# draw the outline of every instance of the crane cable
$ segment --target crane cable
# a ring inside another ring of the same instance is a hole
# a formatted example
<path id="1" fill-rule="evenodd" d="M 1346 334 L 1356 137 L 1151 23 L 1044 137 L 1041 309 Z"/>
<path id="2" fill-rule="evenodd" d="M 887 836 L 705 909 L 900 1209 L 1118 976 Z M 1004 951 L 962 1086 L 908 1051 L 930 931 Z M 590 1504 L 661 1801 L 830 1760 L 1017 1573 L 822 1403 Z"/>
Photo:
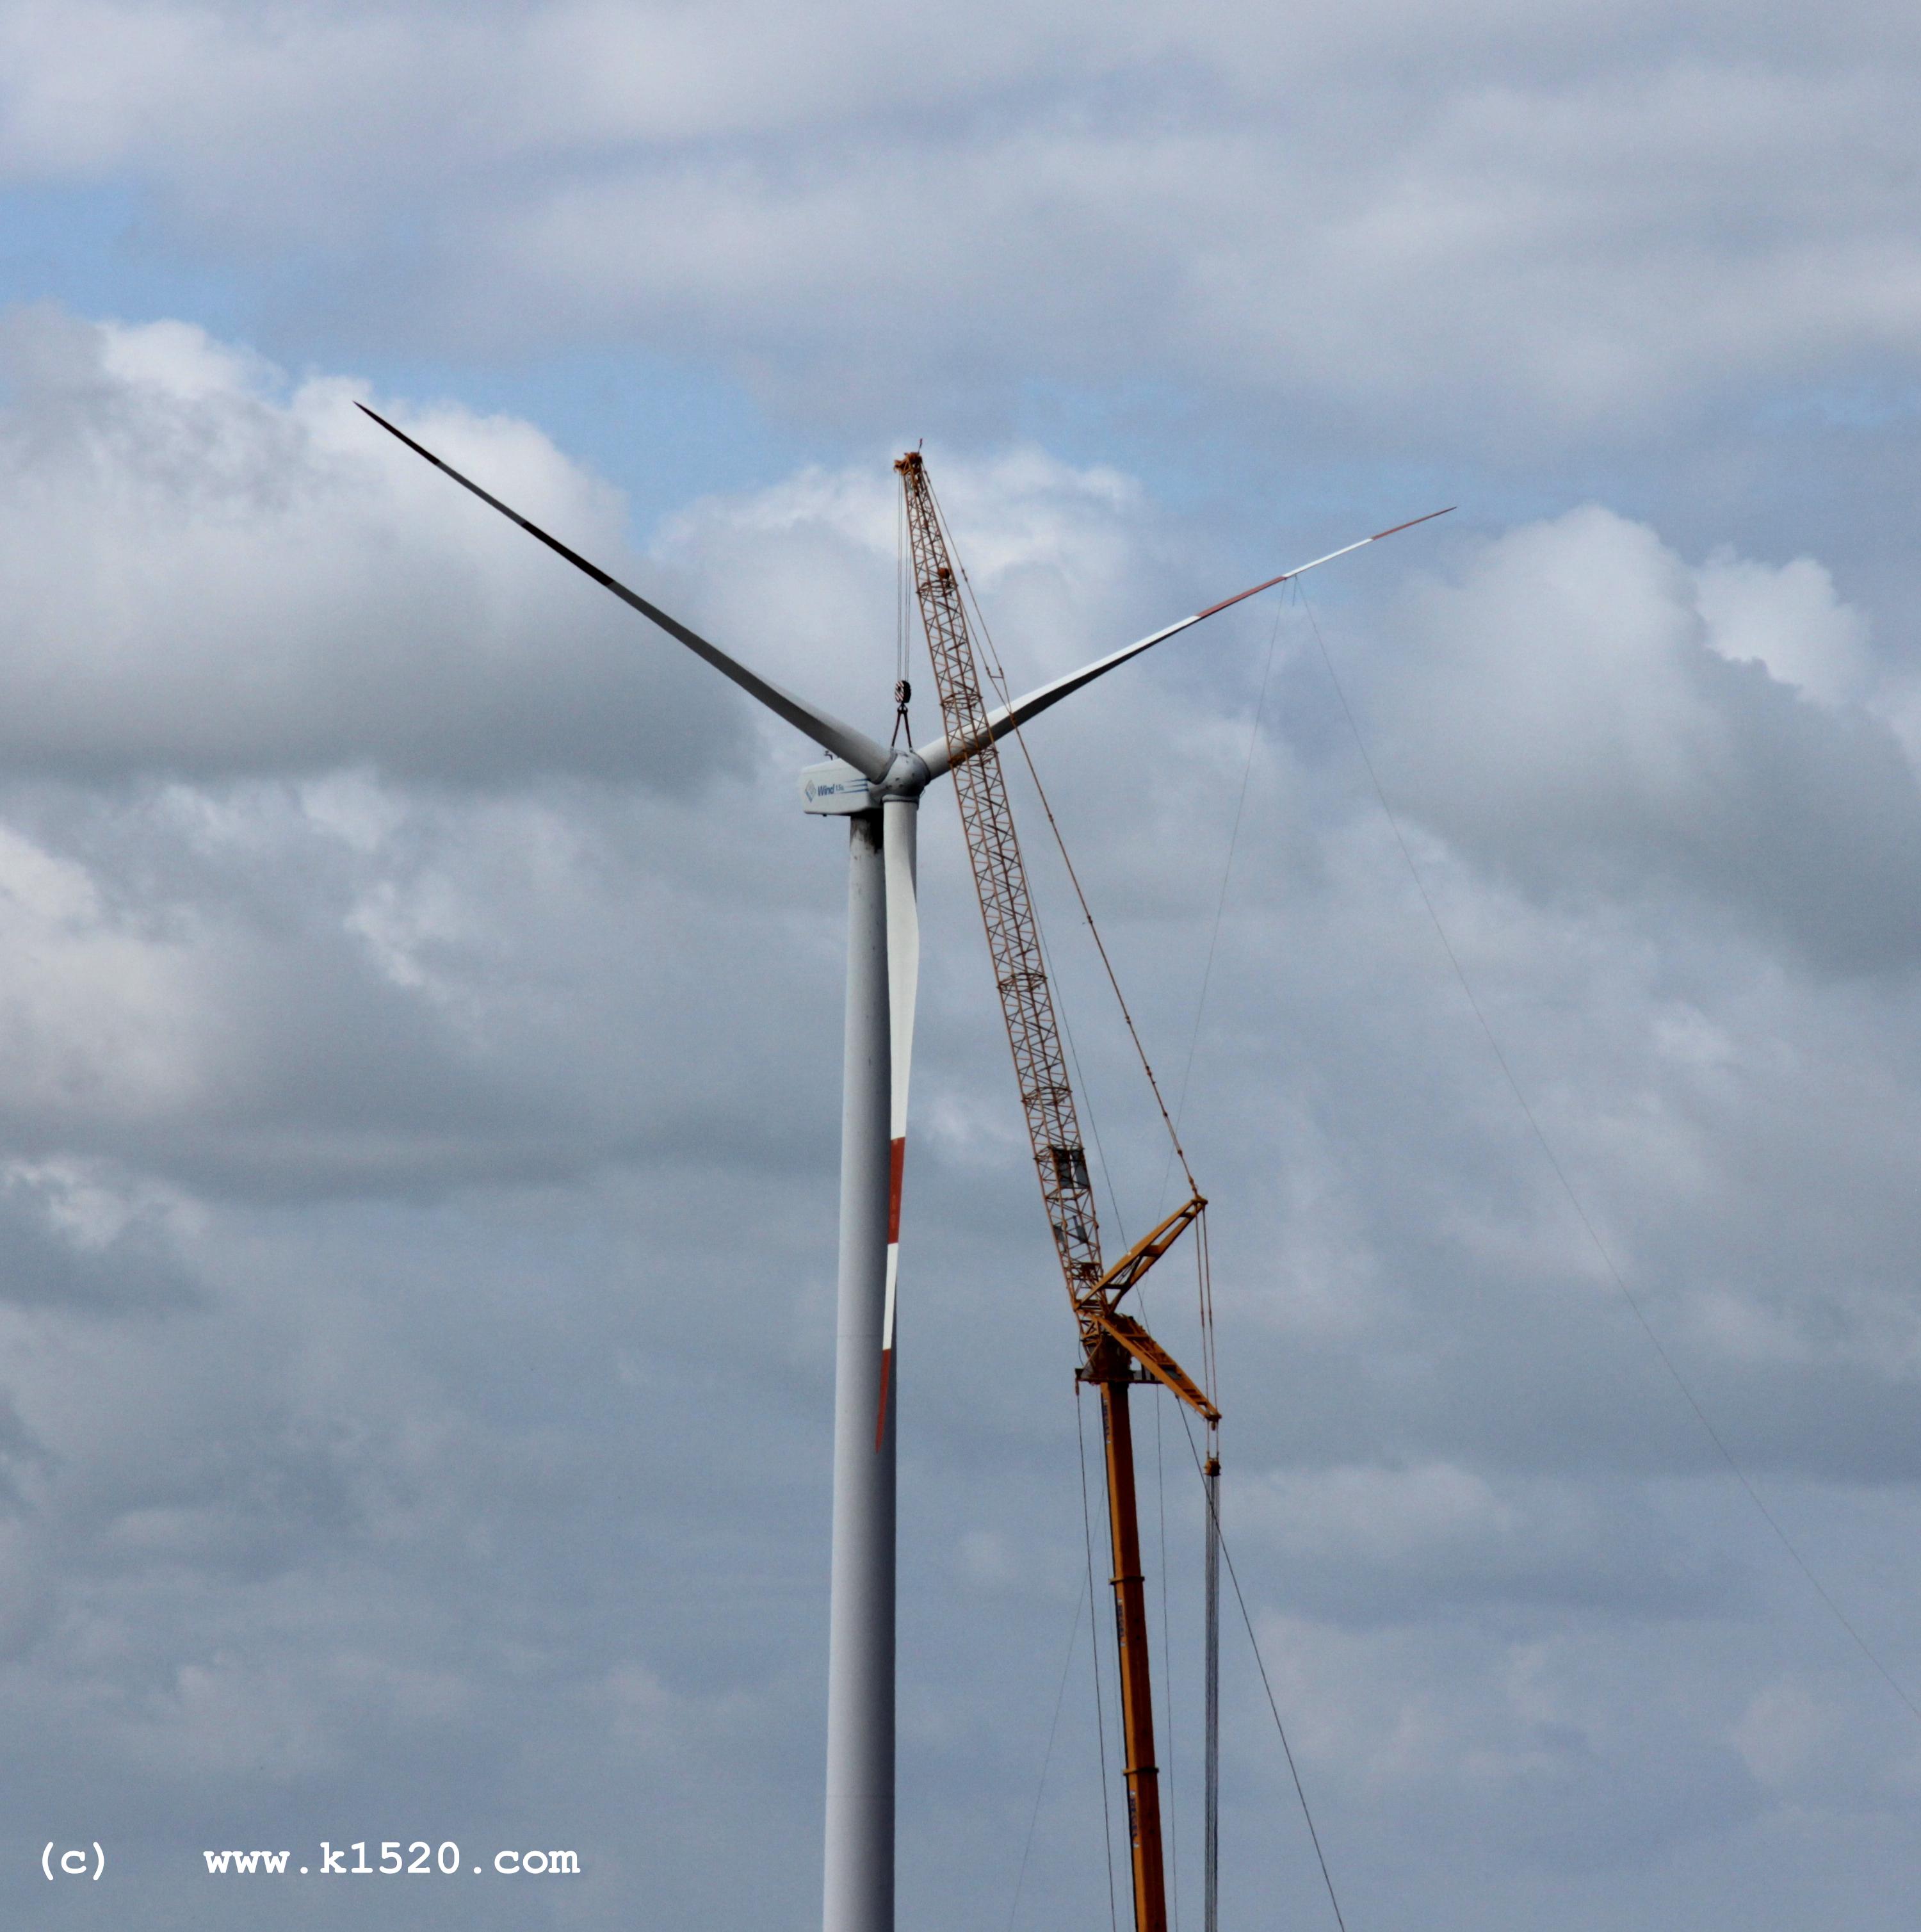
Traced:
<path id="1" fill-rule="evenodd" d="M 1079 1618 L 1091 1584 L 1091 1576 L 1080 1584 L 1070 1620 L 1070 1640 L 1058 1684 L 1032 1813 L 1017 1874 L 1007 1924 L 1007 1932 L 1014 1932 L 1019 1901 L 1035 1837 L 1075 1651 L 1078 1644 Z"/>
<path id="2" fill-rule="evenodd" d="M 1133 1047 L 1191 1195 L 1199 1193 L 1175 1126 L 1175 1115 L 1170 1114 L 1074 866 L 1021 726 L 1016 723 L 1010 733 L 1018 746 Z M 982 662 L 989 681 L 1004 706 L 1011 704 L 1007 682 L 983 613 L 974 594 L 963 562 L 956 551 L 952 559 L 982 645 Z M 930 481 L 926 488 L 944 526 L 945 518 Z"/>
<path id="3" fill-rule="evenodd" d="M 1196 1012 L 1174 1116 L 1175 1122 L 1184 1116 L 1231 879 L 1232 868 L 1245 808 L 1254 759 L 1258 748 L 1278 640 L 1281 612 L 1277 609 L 1267 652 L 1223 872 L 1222 881 L 1196 1001 Z M 1165 1204 L 1166 1176 L 1164 1172 L 1161 1191 L 1162 1205 Z M 1297 600 L 1300 594 L 1298 581 L 1292 586 Z"/>
<path id="4" fill-rule="evenodd" d="M 1141 1070 L 1152 1096 L 1169 1143 L 1169 1172 L 1178 1160 L 1191 1199 L 1199 1200 L 1199 1194 L 1176 1126 L 1178 1113 L 1184 1106 L 1187 1078 L 1184 1075 L 1181 1106 L 1171 1112 L 1157 1079 L 1074 863 L 1022 729 L 1016 724 L 1012 731 L 1096 950 Z M 1175 1925 L 1178 1930 L 1181 1902 L 1178 1882 L 1178 1782 L 1175 1777 L 1173 1752 L 1175 1729 L 1172 1720 L 1173 1696 L 1170 1622 L 1167 1586 L 1166 1480 L 1161 1405 L 1155 1405 L 1157 1525 L 1161 1556 L 1161 1631 L 1163 1647 L 1169 1662 L 1162 1676 L 1162 1700 L 1169 1758 L 1168 1804 Z M 950 544 L 946 547 L 956 572 L 959 593 L 970 613 L 980 645 L 978 659 L 995 693 L 1004 706 L 1010 706 L 1011 699 L 1005 673 L 983 610 L 974 591 L 964 562 Z M 1197 1304 L 1202 1334 L 1203 1384 L 1211 1402 L 1215 1395 L 1217 1360 L 1214 1329 L 1210 1250 L 1206 1237 L 1205 1203 L 1196 1217 L 1199 1224 L 1196 1234 Z M 1126 1239 L 1117 1190 L 1101 1141 L 1088 1088 L 1071 1030 L 1057 1000 L 1056 1010 L 1069 1058 L 1072 1061 L 1088 1132 L 1115 1219 L 1117 1230 Z M 1103 1826 L 1108 1835 L 1108 1859 L 1111 1918 L 1118 1909 L 1114 1894 L 1111 1821 L 1106 1784 L 1104 1706 L 1101 1692 L 1098 1640 L 1094 1646 L 1097 1724 L 1100 1729 L 1103 1773 Z M 896 550 L 901 567 L 902 601 L 900 680 L 897 689 L 904 718 L 906 691 L 905 669 L 906 546 L 904 538 L 905 498 L 902 508 L 903 539 Z M 1085 1444 L 1077 1384 L 1076 1390 L 1077 1436 L 1081 1437 L 1082 1502 L 1090 1592 L 1092 1587 L 1092 1539 L 1087 1496 Z M 1036 942 L 1050 980 L 1055 978 L 1050 954 L 1037 911 L 1031 908 Z M 936 492 L 923 472 L 924 485 L 935 518 L 944 536 L 946 519 Z M 1217 908 L 1208 954 L 1208 969 L 1211 973 L 1214 946 L 1219 938 L 1220 908 Z M 1190 1040 L 1187 1074 L 1191 1074 L 1194 1045 Z M 1244 808 L 1247 780 L 1244 774 L 1241 804 Z M 1234 832 L 1238 838 L 1241 812 L 1238 808 Z M 1144 1282 L 1139 1291 L 1145 1308 L 1146 1290 Z M 1267 680 L 1264 676 L 1261 700 L 1265 704 Z M 1164 1172 L 1160 1189 L 1164 1198 L 1167 1174 Z M 1271 668 L 1272 645 L 1271 642 L 1268 668 Z M 1226 881 L 1223 879 L 1222 897 L 1224 904 Z M 1291 1752 L 1288 1753 L 1291 1772 L 1293 1768 Z M 1026 1858 L 1024 1852 L 1022 1870 L 1024 1875 Z M 1217 1445 L 1217 1436 L 1212 1438 L 1211 1447 Z M 1213 1820 L 1209 1818 L 1211 1840 Z"/>
<path id="5" fill-rule="evenodd" d="M 1178 1160 L 1191 1198 L 1199 1192 L 1179 1136 L 1175 1115 L 1169 1112 L 1090 904 L 1022 730 L 1016 724 L 1013 733 L 1133 1048 L 1170 1142 L 1169 1163 Z M 1173 1721 L 1173 1656 L 1167 1586 L 1168 1571 L 1166 1532 L 1166 1484 L 1161 1403 L 1154 1404 L 1157 1531 L 1160 1548 L 1161 1644 L 1167 1663 L 1161 1675 L 1162 1704 L 1169 1771 L 1166 1792 L 1169 1816 L 1171 1892 L 1175 1932 L 1180 1925 L 1181 1897 L 1178 1880 L 1178 1786 L 1175 1766 L 1176 1728 Z M 1205 1208 L 1202 1209 L 1196 1231 L 1197 1294 L 1202 1343 L 1202 1386 L 1211 1402 L 1218 1396 L 1209 1251 L 1206 1238 Z M 1118 1232 L 1126 1240 L 1118 1199 L 1100 1139 L 1089 1089 L 1080 1073 L 1079 1058 L 1064 1012 L 1061 1022 L 1075 1066 L 1090 1132 L 1104 1176 Z M 982 614 L 964 568 L 956 558 L 962 584 L 986 646 L 984 662 L 991 682 L 1004 705 L 1010 701 L 1007 682 Z M 1144 1282 L 1137 1291 L 1145 1312 L 1148 1290 Z M 1217 908 L 1213 940 L 1217 942 L 1221 916 Z M 1211 970 L 1214 947 L 1211 942 L 1208 962 Z M 1241 803 L 1244 806 L 1246 782 L 1244 778 Z M 1193 1048 L 1190 1042 L 1188 1070 L 1191 1071 Z M 1184 1105 L 1186 1081 L 1184 1077 L 1181 1104 Z M 1237 809 L 1235 831 L 1238 836 L 1240 814 Z"/>
<path id="6" fill-rule="evenodd" d="M 908 675 L 912 591 L 908 557 L 907 514 L 905 496 L 896 496 L 896 674 L 897 684 L 905 682 Z"/>
<path id="7" fill-rule="evenodd" d="M 1330 1870 L 1280 1714 L 1264 1658 L 1231 1555 L 1210 1496 L 1206 1507 L 1211 1527 L 1224 1560 L 1261 1679 L 1339 1932 L 1346 1932 L 1345 1921 Z M 1202 1478 L 1204 1496 L 1208 1496 L 1205 1474 L 1193 1441 L 1191 1425 L 1184 1408 L 1181 1418 L 1191 1459 Z"/>
<path id="8" fill-rule="evenodd" d="M 1170 1144 L 1169 1166 L 1178 1160 L 1191 1198 L 1199 1192 L 1180 1138 L 1175 1118 L 1167 1105 L 1023 731 L 1018 724 L 1011 730 Z M 1173 1671 L 1166 1548 L 1166 1480 L 1162 1404 L 1154 1404 L 1157 1520 L 1160 1554 L 1160 1621 L 1163 1653 L 1168 1662 L 1161 1674 L 1161 1700 L 1169 1774 L 1166 1787 L 1172 1901 L 1175 1932 L 1178 1932 L 1181 1911 L 1178 1853 L 1178 1784 L 1175 1772 Z M 1197 1298 L 1202 1340 L 1202 1384 L 1211 1402 L 1217 1396 L 1211 1276 L 1203 1208 L 1196 1232 Z M 982 646 L 980 662 L 1001 704 L 1011 704 L 1007 681 L 986 617 L 958 552 L 953 560 Z M 1058 1000 L 1056 1005 L 1097 1155 L 1121 1239 L 1126 1239 L 1118 1193 L 1100 1141 L 1091 1099 L 1067 1021 Z M 1209 970 L 1219 934 L 1221 914 L 1217 908 L 1208 955 Z M 931 482 L 927 485 L 937 515 L 946 520 Z M 1036 912 L 1037 935 L 1044 954 L 1048 951 Z M 1144 1282 L 1137 1291 L 1145 1315 L 1148 1291 Z M 1247 780 L 1244 777 L 1241 804 L 1244 808 Z M 1193 1046 L 1190 1042 L 1187 1071 L 1191 1072 Z"/>

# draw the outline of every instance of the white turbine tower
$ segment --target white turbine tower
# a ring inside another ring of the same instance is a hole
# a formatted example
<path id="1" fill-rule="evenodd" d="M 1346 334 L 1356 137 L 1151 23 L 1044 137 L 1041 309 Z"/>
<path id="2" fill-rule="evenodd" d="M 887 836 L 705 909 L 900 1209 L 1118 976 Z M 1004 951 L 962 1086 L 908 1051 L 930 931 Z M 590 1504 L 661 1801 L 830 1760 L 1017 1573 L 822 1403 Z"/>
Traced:
<path id="1" fill-rule="evenodd" d="M 395 437 L 648 619 L 832 755 L 800 775 L 803 811 L 850 820 L 850 868 L 838 1278 L 823 1932 L 893 1932 L 894 1881 L 896 1449 L 899 1380 L 893 1362 L 900 1192 L 920 948 L 915 871 L 917 814 L 921 793 L 969 751 L 942 739 L 917 750 L 894 750 L 758 675 L 517 512 L 362 404 L 362 410 Z M 1135 656 L 1220 611 L 1375 541 L 1448 512 L 1442 510 L 1373 534 L 1211 605 L 988 713 L 988 735 L 994 740 Z"/>

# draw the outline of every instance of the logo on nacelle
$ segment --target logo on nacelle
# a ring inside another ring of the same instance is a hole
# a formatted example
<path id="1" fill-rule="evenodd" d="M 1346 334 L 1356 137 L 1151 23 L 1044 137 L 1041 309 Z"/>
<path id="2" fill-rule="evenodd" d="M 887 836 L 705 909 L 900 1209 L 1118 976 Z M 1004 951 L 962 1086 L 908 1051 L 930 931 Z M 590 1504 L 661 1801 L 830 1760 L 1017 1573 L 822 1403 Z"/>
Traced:
<path id="1" fill-rule="evenodd" d="M 806 768 L 799 775 L 804 811 L 818 815 L 850 815 L 872 808 L 873 802 L 869 781 L 855 768 L 841 760 L 833 759 Z"/>

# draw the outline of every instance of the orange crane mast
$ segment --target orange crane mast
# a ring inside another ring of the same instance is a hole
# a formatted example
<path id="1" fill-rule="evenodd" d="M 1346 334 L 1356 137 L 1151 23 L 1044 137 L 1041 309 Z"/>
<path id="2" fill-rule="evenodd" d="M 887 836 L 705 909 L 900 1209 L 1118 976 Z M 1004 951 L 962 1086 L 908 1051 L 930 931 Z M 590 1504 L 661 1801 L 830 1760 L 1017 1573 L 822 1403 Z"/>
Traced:
<path id="1" fill-rule="evenodd" d="M 1078 1378 L 1098 1387 L 1102 1409 L 1136 1932 L 1166 1932 L 1167 1918 L 1158 1778 L 1155 1756 L 1148 1628 L 1140 1551 L 1128 1391 L 1135 1382 L 1160 1382 L 1214 1426 L 1220 1414 L 1208 1396 L 1119 1303 L 1205 1209 L 1197 1192 L 1109 1267 L 1104 1263 L 1093 1189 L 1004 772 L 990 727 L 959 581 L 920 454 L 911 451 L 895 464 L 904 484 L 912 570 L 947 734 L 957 800 L 1042 1196 L 1082 1346 Z"/>

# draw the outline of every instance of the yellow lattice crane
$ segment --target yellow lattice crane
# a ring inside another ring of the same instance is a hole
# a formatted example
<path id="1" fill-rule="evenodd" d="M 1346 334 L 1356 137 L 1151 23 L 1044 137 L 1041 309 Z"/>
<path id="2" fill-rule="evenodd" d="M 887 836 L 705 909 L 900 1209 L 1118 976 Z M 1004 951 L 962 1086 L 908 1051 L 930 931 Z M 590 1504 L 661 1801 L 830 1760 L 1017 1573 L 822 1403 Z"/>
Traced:
<path id="1" fill-rule="evenodd" d="M 1103 1261 L 1095 1201 L 1023 862 L 957 574 L 920 454 L 910 452 L 896 464 L 905 489 L 912 572 L 933 667 L 962 825 L 1042 1196 L 1082 1346 L 1079 1378 L 1098 1388 L 1102 1411 L 1136 1932 L 1164 1932 L 1167 1921 L 1160 1813 L 1129 1401 L 1130 1384 L 1149 1380 L 1164 1384 L 1213 1426 L 1220 1418 L 1212 1400 L 1120 1304 L 1206 1208 L 1198 1192 L 1110 1266 Z"/>

